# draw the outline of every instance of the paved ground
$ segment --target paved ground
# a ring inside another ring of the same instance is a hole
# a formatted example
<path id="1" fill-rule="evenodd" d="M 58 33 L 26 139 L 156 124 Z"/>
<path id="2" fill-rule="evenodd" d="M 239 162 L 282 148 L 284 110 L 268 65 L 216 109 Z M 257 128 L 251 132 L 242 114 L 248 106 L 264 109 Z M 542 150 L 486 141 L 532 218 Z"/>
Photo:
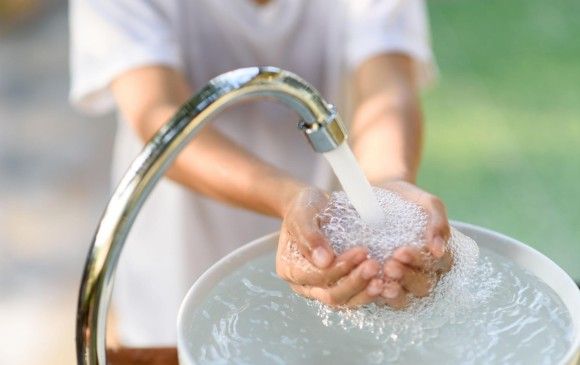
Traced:
<path id="1" fill-rule="evenodd" d="M 73 340 L 76 293 L 82 265 L 92 232 L 102 209 L 107 200 L 108 168 L 113 131 L 112 119 L 87 119 L 72 111 L 67 104 L 68 74 L 68 51 L 66 8 L 61 6 L 38 19 L 35 24 L 19 27 L 0 39 L 0 340 L 0 364 L 74 364 Z"/>

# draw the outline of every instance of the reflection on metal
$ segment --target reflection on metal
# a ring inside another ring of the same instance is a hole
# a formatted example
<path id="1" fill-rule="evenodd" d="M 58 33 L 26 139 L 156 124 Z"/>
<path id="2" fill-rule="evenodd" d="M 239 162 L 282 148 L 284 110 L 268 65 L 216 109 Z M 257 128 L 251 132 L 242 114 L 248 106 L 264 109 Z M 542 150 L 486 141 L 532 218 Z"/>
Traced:
<path id="1" fill-rule="evenodd" d="M 287 105 L 298 113 L 302 119 L 299 126 L 317 152 L 327 152 L 339 146 L 347 137 L 336 110 L 324 101 L 316 90 L 294 74 L 271 67 L 260 68 L 252 67 L 237 70 L 218 76 L 182 106 L 172 119 L 150 140 L 130 167 L 112 196 L 98 226 L 86 261 L 78 299 L 76 331 L 77 360 L 79 364 L 106 364 L 106 344 L 105 331 L 107 314 L 117 263 L 128 233 L 142 205 L 152 189 L 181 150 L 200 130 L 207 120 L 228 105 L 239 100 L 257 97 L 273 98 Z"/>

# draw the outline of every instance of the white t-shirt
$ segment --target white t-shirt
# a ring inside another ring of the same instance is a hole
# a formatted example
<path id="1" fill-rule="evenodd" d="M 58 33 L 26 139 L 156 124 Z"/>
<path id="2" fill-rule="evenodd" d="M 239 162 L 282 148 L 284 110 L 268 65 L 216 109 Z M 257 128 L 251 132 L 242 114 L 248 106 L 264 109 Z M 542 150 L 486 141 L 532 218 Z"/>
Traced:
<path id="1" fill-rule="evenodd" d="M 224 72 L 247 66 L 275 66 L 298 74 L 319 90 L 327 101 L 337 105 L 348 125 L 348 80 L 351 73 L 362 61 L 380 53 L 399 52 L 414 57 L 420 81 L 428 80 L 433 68 L 425 6 L 422 0 L 273 0 L 265 6 L 258 6 L 251 0 L 73 0 L 71 4 L 71 61 L 72 71 L 71 102 L 88 113 L 103 113 L 115 109 L 114 101 L 108 87 L 113 79 L 126 71 L 139 66 L 157 64 L 170 66 L 183 71 L 194 90 L 198 90 L 212 78 Z M 165 179 L 157 186 L 140 213 L 130 234 L 119 263 L 113 299 L 118 319 L 121 341 L 130 346 L 170 345 L 175 342 L 175 324 L 178 307 L 187 290 L 201 273 L 222 256 L 243 244 L 279 228 L 280 221 L 213 201 Z M 309 146 L 296 127 L 298 116 L 286 107 L 265 101 L 232 106 L 217 117 L 214 125 L 225 134 L 269 162 L 308 182 L 327 189 L 332 177 L 328 166 Z M 125 121 L 119 120 L 113 166 L 113 181 L 117 182 L 143 145 Z"/>

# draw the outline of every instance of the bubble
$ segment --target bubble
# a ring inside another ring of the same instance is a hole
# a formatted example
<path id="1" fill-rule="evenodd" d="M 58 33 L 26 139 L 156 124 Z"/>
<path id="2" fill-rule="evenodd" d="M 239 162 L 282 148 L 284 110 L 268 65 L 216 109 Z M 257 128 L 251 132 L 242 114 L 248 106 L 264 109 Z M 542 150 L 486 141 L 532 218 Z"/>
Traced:
<path id="1" fill-rule="evenodd" d="M 337 325 L 347 329 L 356 329 L 371 332 L 390 350 L 390 356 L 394 356 L 408 346 L 415 346 L 437 336 L 441 327 L 450 323 L 461 323 L 470 311 L 487 298 L 498 284 L 497 280 L 492 280 L 491 269 L 484 263 L 478 263 L 479 252 L 476 242 L 453 228 L 446 248 L 451 252 L 454 262 L 450 271 L 442 276 L 430 294 L 423 298 L 412 298 L 408 307 L 404 310 L 395 310 L 383 305 L 370 304 L 359 308 L 337 310 L 316 301 L 310 301 L 310 305 L 315 308 L 324 325 L 331 326 Z M 395 192 L 374 188 L 374 192 L 385 215 L 385 226 L 376 227 L 365 224 L 350 203 L 344 191 L 332 193 L 327 206 L 318 216 L 323 231 L 337 255 L 357 246 L 368 247 L 369 257 L 384 263 L 398 247 L 408 245 L 420 247 L 426 243 L 424 235 L 428 221 L 428 216 L 420 206 L 404 199 Z"/>
<path id="2" fill-rule="evenodd" d="M 362 220 L 344 192 L 332 192 L 328 205 L 318 216 L 323 232 L 330 241 L 335 253 L 340 254 L 354 247 L 363 246 L 368 248 L 370 257 L 382 263 L 391 255 L 396 248 L 406 245 L 421 246 L 424 242 L 423 236 L 428 218 L 420 206 L 405 200 L 395 193 L 382 189 L 374 188 L 373 190 L 385 215 L 385 224 L 379 227 L 367 224 Z"/>
<path id="3" fill-rule="evenodd" d="M 565 305 L 548 285 L 507 258 L 482 247 L 476 266 L 468 279 L 454 283 L 460 286 L 431 299 L 414 302 L 413 307 L 405 311 L 392 311 L 387 308 L 370 305 L 359 310 L 336 311 L 294 293 L 275 273 L 275 252 L 269 252 L 250 260 L 230 273 L 212 288 L 188 322 L 196 325 L 190 327 L 185 349 L 201 364 L 252 364 L 273 363 L 272 357 L 277 356 L 281 363 L 294 364 L 342 363 L 361 364 L 556 364 L 572 346 L 575 332 L 572 319 Z M 454 244 L 467 238 L 454 231 Z M 457 280 L 448 275 L 447 282 Z"/>

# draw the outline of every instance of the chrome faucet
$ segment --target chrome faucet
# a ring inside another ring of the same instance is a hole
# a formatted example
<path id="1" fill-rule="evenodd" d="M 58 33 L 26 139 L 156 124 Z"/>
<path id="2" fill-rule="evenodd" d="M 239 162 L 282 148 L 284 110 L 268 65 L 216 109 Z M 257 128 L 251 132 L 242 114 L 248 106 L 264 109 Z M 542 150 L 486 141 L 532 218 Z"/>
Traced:
<path id="1" fill-rule="evenodd" d="M 151 191 L 181 150 L 193 139 L 208 119 L 233 102 L 254 97 L 264 97 L 276 99 L 294 109 L 301 117 L 299 127 L 305 134 L 314 150 L 323 153 L 332 150 L 345 141 L 346 133 L 335 108 L 325 102 L 314 88 L 292 73 L 272 67 L 251 67 L 228 72 L 215 78 L 180 108 L 174 116 L 146 145 L 124 176 L 112 196 L 97 228 L 85 265 L 79 293 L 77 309 L 76 336 L 77 363 L 82 364 L 106 364 L 106 320 L 117 263 L 127 236 L 141 207 Z"/>

